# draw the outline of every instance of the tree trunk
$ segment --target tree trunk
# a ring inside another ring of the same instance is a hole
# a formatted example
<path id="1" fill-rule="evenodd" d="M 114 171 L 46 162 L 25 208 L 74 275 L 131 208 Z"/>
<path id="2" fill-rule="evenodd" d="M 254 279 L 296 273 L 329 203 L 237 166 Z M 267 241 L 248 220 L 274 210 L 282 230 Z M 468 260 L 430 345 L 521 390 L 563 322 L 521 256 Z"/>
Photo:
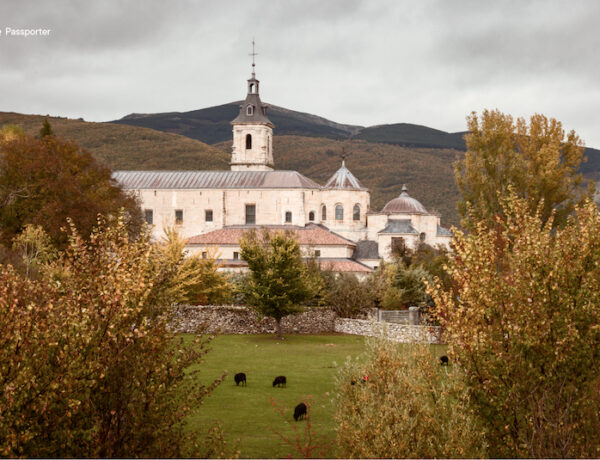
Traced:
<path id="1" fill-rule="evenodd" d="M 281 326 L 280 321 L 281 323 L 281 318 L 275 318 L 276 322 L 276 329 L 277 335 L 279 339 L 283 339 L 282 334 Z"/>

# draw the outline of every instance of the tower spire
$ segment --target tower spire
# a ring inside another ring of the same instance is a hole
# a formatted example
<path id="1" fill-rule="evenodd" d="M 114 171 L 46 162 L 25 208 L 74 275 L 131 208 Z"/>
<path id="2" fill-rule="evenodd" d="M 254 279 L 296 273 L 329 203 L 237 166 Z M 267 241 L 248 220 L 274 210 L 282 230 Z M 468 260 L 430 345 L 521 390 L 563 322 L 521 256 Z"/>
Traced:
<path id="1" fill-rule="evenodd" d="M 252 53 L 249 53 L 250 56 L 252 56 L 252 77 L 254 80 L 255 76 L 255 57 L 258 53 L 255 52 L 255 42 L 253 37 L 252 44 Z"/>

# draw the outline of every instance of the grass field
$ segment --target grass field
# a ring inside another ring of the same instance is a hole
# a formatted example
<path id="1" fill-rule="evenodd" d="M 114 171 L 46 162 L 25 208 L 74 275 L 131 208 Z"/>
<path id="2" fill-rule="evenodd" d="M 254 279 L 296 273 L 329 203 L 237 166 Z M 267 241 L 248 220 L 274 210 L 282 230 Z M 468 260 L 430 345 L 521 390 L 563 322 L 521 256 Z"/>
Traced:
<path id="1" fill-rule="evenodd" d="M 337 335 L 291 335 L 280 341 L 272 335 L 226 335 L 216 337 L 211 344 L 211 349 L 201 367 L 201 378 L 204 384 L 209 382 L 228 371 L 226 379 L 205 401 L 203 405 L 190 419 L 191 425 L 205 428 L 216 422 L 220 422 L 229 444 L 236 444 L 242 458 L 284 458 L 288 456 L 297 457 L 297 453 L 268 429 L 273 429 L 290 438 L 294 437 L 293 425 L 297 426 L 301 435 L 306 422 L 295 423 L 293 419 L 293 408 L 300 402 L 311 396 L 311 417 L 316 434 L 328 436 L 331 441 L 335 436 L 332 401 L 335 375 L 348 357 L 360 356 L 364 349 L 364 337 Z M 238 372 L 245 372 L 247 376 L 247 387 L 236 387 L 232 376 Z M 272 388 L 273 378 L 284 374 L 287 378 L 287 388 Z M 276 412 L 271 403 L 272 398 L 285 407 L 285 417 Z M 334 455 L 334 447 L 328 453 Z"/>

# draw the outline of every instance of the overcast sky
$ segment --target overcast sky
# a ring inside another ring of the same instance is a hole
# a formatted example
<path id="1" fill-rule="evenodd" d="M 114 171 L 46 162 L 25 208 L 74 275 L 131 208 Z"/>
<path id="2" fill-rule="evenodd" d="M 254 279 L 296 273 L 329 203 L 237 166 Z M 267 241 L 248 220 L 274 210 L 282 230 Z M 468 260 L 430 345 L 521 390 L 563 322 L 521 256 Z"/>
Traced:
<path id="1" fill-rule="evenodd" d="M 98 0 L 0 0 L 0 110 L 84 118 L 90 121 L 109 121 L 133 112 L 144 113 L 192 110 L 244 99 L 250 68 L 251 39 L 256 39 L 256 69 L 263 101 L 298 111 L 308 112 L 342 123 L 368 125 L 407 122 L 453 132 L 465 130 L 465 117 L 471 112 L 494 107 L 518 117 L 541 113 L 561 120 L 567 129 L 575 129 L 588 146 L 600 148 L 600 1 L 518 1 L 284 0 L 204 1 Z M 47 37 L 6 36 L 6 28 L 43 28 L 52 30 Z"/>

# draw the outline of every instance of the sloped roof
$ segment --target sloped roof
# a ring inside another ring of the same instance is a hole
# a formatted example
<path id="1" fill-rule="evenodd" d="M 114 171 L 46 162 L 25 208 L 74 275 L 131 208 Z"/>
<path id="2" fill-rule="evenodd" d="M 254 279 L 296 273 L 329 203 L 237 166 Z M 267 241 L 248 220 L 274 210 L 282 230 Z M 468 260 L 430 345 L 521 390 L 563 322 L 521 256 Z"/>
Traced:
<path id="1" fill-rule="evenodd" d="M 318 260 L 322 269 L 323 269 L 339 272 L 369 273 L 374 271 L 373 269 L 355 260 L 348 259 L 342 258 L 319 258 Z"/>
<path id="2" fill-rule="evenodd" d="M 400 234 L 416 234 L 420 233 L 412 226 L 411 220 L 400 220 L 390 219 L 384 229 L 377 233 Z"/>
<path id="3" fill-rule="evenodd" d="M 347 169 L 345 165 L 345 161 L 343 161 L 341 166 L 333 175 L 327 182 L 324 187 L 327 188 L 350 189 L 365 189 L 362 185 L 354 175 Z"/>
<path id="4" fill-rule="evenodd" d="M 356 247 L 353 254 L 352 258 L 356 260 L 357 259 L 379 259 L 378 242 L 374 241 L 366 240 L 361 240 L 356 243 Z"/>
<path id="5" fill-rule="evenodd" d="M 321 187 L 315 182 L 296 171 L 115 171 L 112 177 L 126 189 L 220 189 L 243 188 L 299 188 L 320 189 Z"/>
<path id="6" fill-rule="evenodd" d="M 382 210 L 382 213 L 391 214 L 401 213 L 404 214 L 428 214 L 427 210 L 424 207 L 419 201 L 409 196 L 408 194 L 406 185 L 403 185 L 402 191 L 398 198 L 393 199 L 386 204 Z"/>
<path id="7" fill-rule="evenodd" d="M 453 236 L 452 232 L 447 229 L 443 227 L 438 225 L 437 228 L 437 236 L 446 236 L 451 237 Z"/>
<path id="8" fill-rule="evenodd" d="M 289 230 L 294 234 L 301 246 L 329 245 L 354 247 L 355 243 L 334 233 L 319 225 L 310 224 L 304 227 L 288 225 L 280 225 L 258 226 L 254 225 L 234 226 L 230 226 L 217 230 L 188 238 L 187 245 L 201 245 L 205 244 L 224 245 L 237 245 L 240 239 L 244 234 L 253 229 L 259 231 L 263 229 L 271 231 L 284 231 Z"/>

